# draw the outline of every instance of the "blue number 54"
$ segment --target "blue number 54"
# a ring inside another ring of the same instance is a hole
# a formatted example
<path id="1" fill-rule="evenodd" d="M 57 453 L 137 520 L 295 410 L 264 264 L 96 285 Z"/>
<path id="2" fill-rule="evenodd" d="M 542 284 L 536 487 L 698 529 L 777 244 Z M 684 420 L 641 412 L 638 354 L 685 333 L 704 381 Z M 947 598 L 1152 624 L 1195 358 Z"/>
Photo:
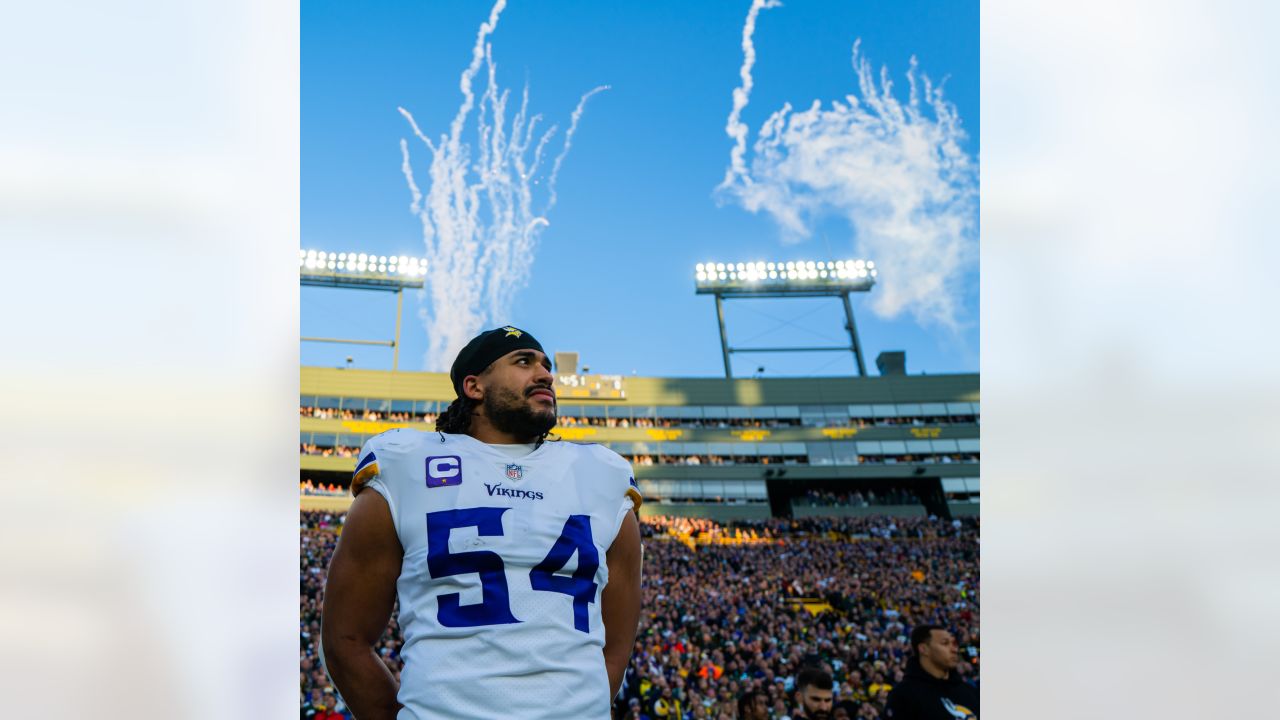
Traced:
<path id="1" fill-rule="evenodd" d="M 502 516 L 509 508 L 480 507 L 428 513 L 426 517 L 428 546 L 427 565 L 431 578 L 473 573 L 480 575 L 483 599 L 479 604 L 461 605 L 459 593 L 442 593 L 438 599 L 438 621 L 446 627 L 471 627 L 521 622 L 512 613 L 502 557 L 493 551 L 481 550 L 454 553 L 449 550 L 449 535 L 454 528 L 476 527 L 479 536 L 503 536 Z M 574 628 L 585 633 L 589 632 L 588 604 L 594 603 L 598 585 L 593 581 L 599 566 L 598 551 L 593 541 L 589 515 L 572 515 L 567 520 L 560 535 L 544 559 L 530 571 L 531 589 L 566 594 L 573 598 Z M 577 552 L 578 566 L 572 576 L 556 575 Z"/>

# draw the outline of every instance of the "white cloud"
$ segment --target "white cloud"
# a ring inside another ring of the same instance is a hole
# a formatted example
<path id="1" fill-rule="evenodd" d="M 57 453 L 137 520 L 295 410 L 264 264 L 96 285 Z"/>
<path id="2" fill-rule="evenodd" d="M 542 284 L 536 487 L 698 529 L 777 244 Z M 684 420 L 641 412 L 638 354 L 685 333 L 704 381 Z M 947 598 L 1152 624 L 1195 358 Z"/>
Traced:
<path id="1" fill-rule="evenodd" d="M 954 105 L 944 99 L 942 89 L 925 76 L 917 77 L 914 57 L 906 76 L 909 95 L 905 103 L 896 97 L 886 68 L 877 80 L 855 41 L 851 59 L 859 91 L 824 108 L 817 100 L 806 110 L 796 113 L 789 103 L 769 116 L 760 129 L 748 155 L 744 149 L 748 130 L 739 118 L 749 99 L 754 51 L 750 38 L 757 10 L 772 4 L 756 0 L 744 28 L 742 85 L 734 91 L 734 104 L 725 131 L 735 141 L 725 179 L 717 189 L 721 197 L 731 197 L 752 213 L 765 212 L 780 225 L 784 242 L 797 242 L 809 236 L 816 221 L 835 215 L 848 223 L 856 253 L 876 262 L 881 271 L 877 288 L 871 293 L 871 307 L 881 317 L 894 317 L 907 310 L 920 322 L 958 330 L 965 322 L 961 283 L 965 272 L 977 266 L 978 166 L 962 148 L 965 135 Z"/>

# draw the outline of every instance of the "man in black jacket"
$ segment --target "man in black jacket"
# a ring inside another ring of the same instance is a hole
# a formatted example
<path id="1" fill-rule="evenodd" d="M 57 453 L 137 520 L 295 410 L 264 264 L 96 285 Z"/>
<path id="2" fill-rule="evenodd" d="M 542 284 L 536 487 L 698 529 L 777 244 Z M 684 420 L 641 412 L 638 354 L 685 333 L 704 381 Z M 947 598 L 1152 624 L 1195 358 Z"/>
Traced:
<path id="1" fill-rule="evenodd" d="M 959 663 L 958 647 L 954 635 L 939 625 L 922 625 L 913 629 L 911 636 L 913 655 L 908 664 L 904 679 L 889 694 L 884 717 L 894 720 L 977 720 L 979 713 L 979 694 L 976 689 L 961 680 L 955 670 Z"/>

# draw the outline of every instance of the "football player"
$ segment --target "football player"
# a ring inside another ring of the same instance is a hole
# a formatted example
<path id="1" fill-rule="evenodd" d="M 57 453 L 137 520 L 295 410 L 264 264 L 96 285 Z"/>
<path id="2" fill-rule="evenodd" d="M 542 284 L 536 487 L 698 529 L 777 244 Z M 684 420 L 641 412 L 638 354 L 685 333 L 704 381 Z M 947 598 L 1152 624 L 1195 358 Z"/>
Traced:
<path id="1" fill-rule="evenodd" d="M 558 415 L 551 365 L 540 344 L 526 331 L 510 326 L 482 332 L 462 349 L 449 372 L 457 398 L 437 420 L 437 433 L 397 428 L 370 439 L 361 451 L 352 484 L 354 498 L 328 572 L 322 619 L 322 655 L 335 686 L 358 720 L 449 718 L 609 718 L 611 700 L 619 691 L 636 633 L 640 609 L 641 549 L 637 513 L 642 499 L 628 461 L 601 445 L 546 441 Z M 399 683 L 375 650 L 398 598 L 404 664 Z"/>

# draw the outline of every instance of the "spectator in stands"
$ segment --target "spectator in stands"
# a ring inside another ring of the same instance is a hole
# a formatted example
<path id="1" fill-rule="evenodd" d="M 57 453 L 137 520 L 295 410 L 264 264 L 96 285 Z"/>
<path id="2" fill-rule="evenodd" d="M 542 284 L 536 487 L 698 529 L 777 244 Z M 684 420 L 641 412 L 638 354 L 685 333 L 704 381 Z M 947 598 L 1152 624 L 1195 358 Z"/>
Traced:
<path id="1" fill-rule="evenodd" d="M 831 675 L 824 670 L 812 666 L 801 669 L 797 677 L 795 694 L 797 711 L 791 716 L 796 719 L 801 718 L 808 720 L 830 720 L 833 701 L 833 680 Z"/>
<path id="2" fill-rule="evenodd" d="M 940 625 L 924 624 L 913 629 L 911 635 L 913 655 L 907 666 L 903 681 L 888 694 L 885 715 L 894 720 L 976 720 L 979 716 L 979 694 L 976 688 L 964 682 L 957 671 L 960 661 L 956 640 L 952 633 Z"/>
<path id="3" fill-rule="evenodd" d="M 739 696 L 737 703 L 738 711 L 737 720 L 769 720 L 769 708 L 767 695 L 763 692 L 756 690 L 749 690 Z"/>
<path id="4" fill-rule="evenodd" d="M 834 704 L 831 716 L 833 720 L 855 720 L 858 710 L 857 705 L 851 701 L 847 700 L 843 700 Z"/>
<path id="5" fill-rule="evenodd" d="M 652 714 L 654 718 L 665 720 L 680 719 L 684 715 L 682 703 L 673 696 L 672 688 L 664 683 L 652 705 L 653 710 Z"/>
<path id="6" fill-rule="evenodd" d="M 623 716 L 623 720 L 651 720 L 649 716 L 642 711 L 640 700 L 632 696 L 628 702 L 628 708 L 626 712 Z"/>

